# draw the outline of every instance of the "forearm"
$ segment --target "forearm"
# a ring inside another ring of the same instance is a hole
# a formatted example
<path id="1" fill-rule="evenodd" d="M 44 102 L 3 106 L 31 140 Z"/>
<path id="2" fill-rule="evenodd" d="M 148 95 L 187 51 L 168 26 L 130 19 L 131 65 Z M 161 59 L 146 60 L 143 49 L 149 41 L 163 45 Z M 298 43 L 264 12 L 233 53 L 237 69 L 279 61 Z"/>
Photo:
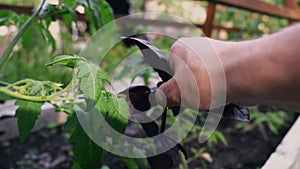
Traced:
<path id="1" fill-rule="evenodd" d="M 269 104 L 294 110 L 299 110 L 300 106 L 300 35 L 300 26 L 299 24 L 277 33 L 254 40 L 242 42 L 232 42 L 226 43 L 220 52 L 221 57 L 224 63 L 225 70 L 228 86 L 228 101 L 239 104 Z"/>

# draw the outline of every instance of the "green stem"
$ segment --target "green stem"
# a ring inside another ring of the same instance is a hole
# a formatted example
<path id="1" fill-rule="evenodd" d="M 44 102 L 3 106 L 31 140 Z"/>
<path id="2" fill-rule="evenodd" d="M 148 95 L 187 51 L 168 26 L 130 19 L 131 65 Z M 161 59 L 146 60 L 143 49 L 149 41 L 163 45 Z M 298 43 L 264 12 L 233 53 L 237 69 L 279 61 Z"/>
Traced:
<path id="1" fill-rule="evenodd" d="M 2 85 L 7 86 L 11 84 L 3 81 L 0 81 L 0 85 Z"/>
<path id="2" fill-rule="evenodd" d="M 68 13 L 68 10 L 64 9 L 66 10 L 63 10 L 55 12 L 50 11 L 52 12 L 48 12 L 37 17 L 38 20 L 44 19 L 50 17 L 58 15 L 62 15 Z"/>
<path id="3" fill-rule="evenodd" d="M 66 87 L 62 90 L 50 96 L 55 97 L 56 97 L 66 92 L 72 88 L 73 83 L 75 80 L 75 78 L 73 78 Z"/>
<path id="4" fill-rule="evenodd" d="M 30 79 L 25 79 L 18 81 L 12 84 L 10 84 L 4 87 L 6 88 L 10 88 L 14 86 L 16 86 L 20 84 L 30 83 L 28 82 L 33 83 L 34 81 Z"/>
<path id="5" fill-rule="evenodd" d="M 184 155 L 181 151 L 180 153 L 180 157 L 182 162 L 183 168 L 184 169 L 189 169 L 187 160 L 186 160 Z"/>
<path id="6" fill-rule="evenodd" d="M 6 87 L 0 87 L 0 92 L 4 93 L 5 94 L 15 98 L 27 100 L 34 101 L 58 101 L 71 100 L 71 101 L 75 100 L 75 97 L 69 98 L 65 98 L 57 97 L 64 93 L 68 91 L 72 88 L 73 83 L 75 80 L 75 78 L 73 78 L 66 87 L 62 90 L 51 95 L 47 96 L 31 96 L 23 95 L 21 94 L 10 90 L 9 87 L 5 86 Z M 23 80 L 17 83 L 23 82 L 21 83 L 23 83 L 31 79 L 25 79 Z"/>
<path id="7" fill-rule="evenodd" d="M 0 92 L 4 93 L 5 94 L 15 98 L 27 100 L 34 101 L 55 101 L 70 100 L 74 100 L 74 98 L 57 98 L 54 96 L 58 93 L 53 94 L 55 95 L 44 96 L 46 97 L 36 96 L 28 96 L 20 94 L 16 92 L 11 91 L 5 88 L 0 88 Z"/>
<path id="8" fill-rule="evenodd" d="M 24 24 L 20 29 L 15 35 L 12 40 L 9 44 L 8 46 L 1 57 L 0 58 L 0 69 L 1 69 L 8 59 L 11 54 L 12 51 L 14 47 L 22 36 L 25 34 L 28 29 L 33 23 L 37 18 L 37 17 L 41 10 L 44 5 L 44 4 L 46 0 L 42 0 L 38 8 L 35 12 Z"/>

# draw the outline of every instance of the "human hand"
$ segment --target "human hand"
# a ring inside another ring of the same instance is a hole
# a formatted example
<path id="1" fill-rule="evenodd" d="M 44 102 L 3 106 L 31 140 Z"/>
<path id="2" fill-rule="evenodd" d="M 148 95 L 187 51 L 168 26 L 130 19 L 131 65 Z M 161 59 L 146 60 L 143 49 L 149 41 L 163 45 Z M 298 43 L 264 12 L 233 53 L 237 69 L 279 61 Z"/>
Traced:
<path id="1" fill-rule="evenodd" d="M 182 38 L 176 41 L 171 47 L 168 61 L 171 68 L 174 72 L 174 76 L 168 81 L 160 86 L 159 89 L 163 92 L 157 92 L 156 97 L 159 103 L 164 103 L 166 98 L 168 106 L 178 106 L 180 105 L 196 109 L 208 109 L 212 106 L 215 108 L 221 105 L 227 104 L 226 101 L 227 96 L 226 93 L 227 91 L 224 65 L 219 55 L 223 48 L 226 47 L 226 43 L 222 43 L 208 38 L 198 37 L 191 38 Z M 212 99 L 213 94 L 219 97 Z"/>

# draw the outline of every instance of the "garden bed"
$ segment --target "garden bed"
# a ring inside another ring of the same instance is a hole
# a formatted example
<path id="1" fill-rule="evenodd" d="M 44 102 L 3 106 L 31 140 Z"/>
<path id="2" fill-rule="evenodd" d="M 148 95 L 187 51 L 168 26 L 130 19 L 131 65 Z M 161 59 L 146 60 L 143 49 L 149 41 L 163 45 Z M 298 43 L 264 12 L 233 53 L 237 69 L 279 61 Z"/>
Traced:
<path id="1" fill-rule="evenodd" d="M 228 169 L 235 168 L 251 169 L 261 167 L 269 157 L 271 153 L 273 153 L 293 122 L 290 123 L 289 126 L 281 129 L 278 135 L 275 135 L 268 131 L 267 132 L 268 140 L 265 140 L 260 133 L 259 128 L 253 128 L 246 131 L 239 130 L 232 127 L 235 122 L 223 120 L 218 128 L 218 130 L 222 132 L 226 138 L 229 146 L 225 146 L 221 143 L 214 147 L 208 152 L 214 162 L 209 163 L 201 157 L 197 158 L 193 158 L 190 153 L 189 159 L 194 159 L 189 162 L 189 168 L 200 168 L 206 166 L 212 169 L 218 169 L 223 168 Z M 21 145 L 18 138 L 0 142 L 0 165 L 2 169 L 17 168 L 59 168 L 64 169 L 71 168 L 73 151 L 73 146 L 67 142 L 68 134 L 61 131 L 61 126 L 46 128 L 31 134 L 27 140 Z M 114 169 L 115 168 L 119 169 L 126 168 L 124 164 L 117 158 L 119 157 L 109 154 L 102 160 L 102 163 L 107 165 Z M 193 147 L 199 149 L 204 146 L 198 143 L 196 139 L 183 146 Z"/>

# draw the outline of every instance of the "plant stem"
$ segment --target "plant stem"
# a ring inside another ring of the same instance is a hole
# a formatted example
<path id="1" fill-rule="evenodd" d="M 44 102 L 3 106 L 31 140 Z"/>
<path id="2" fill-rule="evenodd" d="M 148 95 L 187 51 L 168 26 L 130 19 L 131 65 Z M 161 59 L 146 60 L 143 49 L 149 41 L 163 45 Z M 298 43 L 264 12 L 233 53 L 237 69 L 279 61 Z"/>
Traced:
<path id="1" fill-rule="evenodd" d="M 269 138 L 265 129 L 265 128 L 262 123 L 258 123 L 258 127 L 260 132 L 261 132 L 262 135 L 264 140 L 267 141 L 269 141 Z"/>
<path id="2" fill-rule="evenodd" d="M 0 81 L 0 85 L 3 85 L 6 86 L 11 84 L 3 81 Z"/>
<path id="3" fill-rule="evenodd" d="M 20 29 L 15 35 L 12 40 L 9 44 L 8 46 L 1 57 L 0 58 L 0 69 L 2 68 L 5 63 L 8 59 L 11 54 L 12 51 L 14 47 L 22 36 L 25 34 L 28 29 L 33 23 L 36 19 L 41 10 L 44 5 L 46 0 L 42 0 L 38 8 L 35 12 L 24 24 Z"/>
<path id="4" fill-rule="evenodd" d="M 75 76 L 64 89 L 50 96 L 55 97 L 56 97 L 62 94 L 63 93 L 64 93 L 71 89 L 72 86 L 74 81 L 75 81 Z"/>
<path id="5" fill-rule="evenodd" d="M 0 88 L 0 92 L 4 93 L 5 94 L 15 98 L 27 100 L 34 101 L 51 101 L 49 100 L 55 101 L 70 100 L 74 100 L 74 98 L 57 98 L 53 97 L 53 95 L 43 97 L 39 96 L 30 96 L 22 95 L 16 92 L 11 91 L 5 88 Z"/>
<path id="6" fill-rule="evenodd" d="M 71 89 L 72 86 L 74 81 L 75 81 L 75 78 L 73 78 L 66 87 L 62 90 L 51 95 L 47 96 L 31 96 L 23 95 L 19 93 L 9 90 L 10 87 L 14 87 L 10 85 L 9 86 L 1 87 L 0 88 L 0 92 L 1 92 L 7 95 L 15 98 L 27 100 L 34 101 L 59 101 L 70 100 L 72 101 L 76 99 L 74 97 L 70 98 L 65 98 L 57 97 L 60 95 L 66 92 Z M 27 81 L 32 81 L 29 79 L 24 79 L 24 80 L 14 83 L 17 84 L 23 83 Z"/>
<path id="7" fill-rule="evenodd" d="M 62 11 L 52 12 L 48 12 L 43 14 L 39 16 L 37 16 L 37 19 L 42 20 L 40 19 L 45 19 L 45 18 L 54 16 L 58 15 L 62 15 L 68 13 L 68 10 L 60 10 Z"/>
<path id="8" fill-rule="evenodd" d="M 27 83 L 31 82 L 29 83 L 33 83 L 34 81 L 30 79 L 24 79 L 19 81 L 18 81 L 12 84 L 8 84 L 8 85 L 4 87 L 6 88 L 11 88 L 11 87 L 19 85 L 20 84 Z"/>
<path id="9" fill-rule="evenodd" d="M 184 169 L 189 169 L 187 160 L 186 160 L 184 155 L 181 151 L 180 153 L 180 157 L 182 162 L 183 168 Z"/>

